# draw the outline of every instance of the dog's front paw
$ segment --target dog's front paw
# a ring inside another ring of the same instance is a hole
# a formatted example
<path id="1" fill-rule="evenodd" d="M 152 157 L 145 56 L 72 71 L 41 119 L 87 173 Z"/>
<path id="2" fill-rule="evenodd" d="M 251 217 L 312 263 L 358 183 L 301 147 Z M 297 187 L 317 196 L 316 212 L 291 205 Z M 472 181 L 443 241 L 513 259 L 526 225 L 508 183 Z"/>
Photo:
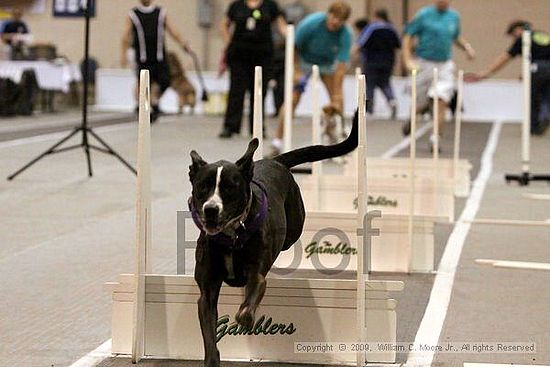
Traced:
<path id="1" fill-rule="evenodd" d="M 241 306 L 235 317 L 237 323 L 245 327 L 246 328 L 252 328 L 254 324 L 254 314 L 249 306 L 241 305 Z"/>

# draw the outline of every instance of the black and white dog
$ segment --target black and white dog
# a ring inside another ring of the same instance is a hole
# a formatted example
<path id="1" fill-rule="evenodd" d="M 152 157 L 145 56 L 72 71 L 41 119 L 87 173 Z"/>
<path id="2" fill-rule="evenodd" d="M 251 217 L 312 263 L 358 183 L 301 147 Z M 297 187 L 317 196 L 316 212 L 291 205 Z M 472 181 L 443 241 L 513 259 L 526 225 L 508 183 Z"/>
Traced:
<path id="1" fill-rule="evenodd" d="M 354 150 L 358 143 L 358 117 L 356 111 L 351 132 L 347 139 L 338 144 L 327 146 L 317 145 L 294 150 L 276 157 L 253 162 L 253 155 L 258 146 L 258 139 L 252 139 L 244 155 L 234 163 L 222 160 L 214 163 L 206 163 L 195 150 L 191 152 L 192 163 L 188 171 L 193 190 L 189 205 L 196 225 L 202 230 L 197 242 L 195 278 L 201 293 L 198 303 L 198 310 L 205 351 L 205 366 L 219 366 L 220 358 L 216 344 L 217 310 L 218 297 L 222 283 L 237 287 L 245 287 L 245 298 L 235 317 L 236 321 L 244 327 L 252 329 L 256 310 L 266 290 L 266 276 L 279 253 L 291 247 L 301 236 L 305 215 L 305 211 L 300 190 L 289 169 L 302 163 L 318 161 L 344 155 Z"/>

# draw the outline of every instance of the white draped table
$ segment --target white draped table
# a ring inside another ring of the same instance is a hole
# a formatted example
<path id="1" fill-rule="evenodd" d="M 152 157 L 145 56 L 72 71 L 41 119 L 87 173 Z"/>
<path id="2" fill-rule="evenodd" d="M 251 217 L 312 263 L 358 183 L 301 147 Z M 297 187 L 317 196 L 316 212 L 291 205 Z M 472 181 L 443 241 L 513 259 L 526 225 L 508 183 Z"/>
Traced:
<path id="1" fill-rule="evenodd" d="M 82 76 L 78 65 L 74 64 L 58 64 L 47 61 L 0 61 L 0 78 L 8 78 L 12 80 L 16 83 L 20 82 L 22 75 L 25 70 L 31 69 L 35 72 L 39 88 L 43 90 L 54 91 L 60 91 L 64 93 L 68 92 L 70 87 L 70 83 L 74 81 L 78 82 L 82 80 Z"/>

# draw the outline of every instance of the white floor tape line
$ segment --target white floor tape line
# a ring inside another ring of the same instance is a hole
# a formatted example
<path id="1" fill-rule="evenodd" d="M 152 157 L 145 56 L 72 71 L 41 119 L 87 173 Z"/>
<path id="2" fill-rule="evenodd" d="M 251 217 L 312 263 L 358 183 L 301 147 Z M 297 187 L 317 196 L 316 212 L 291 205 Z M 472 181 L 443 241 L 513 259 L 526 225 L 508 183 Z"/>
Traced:
<path id="1" fill-rule="evenodd" d="M 528 193 L 523 193 L 522 195 L 523 197 L 535 200 L 550 200 L 550 194 L 546 194 Z"/>
<path id="2" fill-rule="evenodd" d="M 481 264 L 492 265 L 493 267 L 502 268 L 524 269 L 527 270 L 537 270 L 550 271 L 550 263 L 533 262 L 519 261 L 501 260 L 485 259 L 476 259 L 475 262 Z"/>
<path id="3" fill-rule="evenodd" d="M 471 194 L 460 217 L 455 226 L 448 240 L 438 268 L 437 273 L 431 292 L 428 304 L 415 338 L 415 345 L 423 344 L 432 345 L 437 345 L 441 333 L 448 309 L 452 291 L 456 270 L 465 241 L 471 227 L 471 221 L 475 219 L 486 187 L 491 175 L 493 166 L 493 158 L 498 142 L 502 126 L 502 122 L 498 121 L 493 124 L 484 150 L 481 159 L 481 166 L 477 177 L 473 184 Z M 411 366 L 417 365 L 430 366 L 433 360 L 435 351 L 429 352 L 413 352 L 409 354 L 406 365 Z"/>
<path id="4" fill-rule="evenodd" d="M 482 363 L 469 363 L 465 362 L 463 366 L 466 367 L 550 367 L 550 366 L 546 365 L 527 365 L 507 364 L 502 364 Z"/>
<path id="5" fill-rule="evenodd" d="M 15 124 L 6 126 L 0 126 L 0 134 L 21 132 L 34 130 L 38 128 L 42 129 L 45 128 L 72 126 L 76 126 L 80 124 L 81 118 L 78 116 L 72 116 L 70 117 L 60 118 L 53 121 L 49 121 L 37 122 L 33 116 L 33 122 L 24 122 L 18 125 L 15 119 Z M 119 113 L 111 113 L 109 114 L 93 115 L 88 117 L 88 121 L 91 123 L 99 121 L 104 121 L 108 119 L 118 119 L 124 116 Z M 39 119 L 39 116 L 35 117 Z"/>
<path id="6" fill-rule="evenodd" d="M 0 149 L 30 144 L 43 142 L 61 138 L 67 136 L 72 129 L 67 129 L 67 130 L 60 132 L 43 134 L 35 136 L 11 140 L 0 142 Z M 100 128 L 94 128 L 95 132 L 102 133 L 109 132 L 127 129 L 132 128 L 137 128 L 137 122 L 129 122 L 115 125 L 99 127 Z M 76 136 L 79 137 L 80 135 Z"/>
<path id="7" fill-rule="evenodd" d="M 105 359 L 111 356 L 111 338 L 97 348 L 86 355 L 68 367 L 91 367 L 95 366 Z"/>
<path id="8" fill-rule="evenodd" d="M 382 153 L 381 158 L 391 158 L 395 156 L 403 150 L 409 147 L 411 139 L 410 136 L 405 138 L 400 142 L 392 147 L 383 154 Z M 432 122 L 425 124 L 416 131 L 415 136 L 416 140 L 420 139 L 424 135 L 432 128 Z"/>

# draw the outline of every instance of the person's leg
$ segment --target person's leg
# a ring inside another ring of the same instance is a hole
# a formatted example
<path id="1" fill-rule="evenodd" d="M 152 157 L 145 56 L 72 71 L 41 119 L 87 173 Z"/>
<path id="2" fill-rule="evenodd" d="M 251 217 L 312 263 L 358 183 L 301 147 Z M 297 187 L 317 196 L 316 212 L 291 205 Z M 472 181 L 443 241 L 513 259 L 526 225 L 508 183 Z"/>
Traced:
<path id="1" fill-rule="evenodd" d="M 550 80 L 547 80 L 543 86 L 542 96 L 539 117 L 540 115 L 540 120 L 543 124 L 543 127 L 546 128 L 550 123 Z"/>
<path id="2" fill-rule="evenodd" d="M 262 119 L 264 122 L 262 126 L 262 136 L 265 137 L 266 135 L 266 127 L 265 118 L 266 114 L 265 103 L 267 92 L 268 87 L 268 83 L 273 77 L 273 67 L 272 60 L 266 60 L 262 66 L 262 98 L 263 96 L 262 103 L 262 113 L 263 111 Z M 274 96 L 275 98 L 275 91 Z"/>
<path id="3" fill-rule="evenodd" d="M 380 70 L 379 79 L 379 86 L 386 99 L 389 104 L 393 101 L 395 101 L 395 97 L 392 86 L 390 81 L 391 75 L 391 70 Z"/>
<path id="4" fill-rule="evenodd" d="M 434 99 L 436 95 L 438 99 L 438 114 L 437 118 L 438 128 L 438 137 L 432 134 L 431 142 L 433 143 L 436 138 L 438 139 L 443 135 L 445 124 L 447 108 L 453 96 L 455 89 L 455 64 L 450 60 L 444 63 L 439 63 L 435 66 L 438 68 L 438 80 L 436 85 L 431 87 L 429 92 L 429 96 Z M 435 125 L 434 130 L 435 132 Z"/>
<path id="5" fill-rule="evenodd" d="M 160 100 L 165 91 L 169 88 L 171 83 L 170 70 L 167 62 L 160 62 L 153 67 L 154 72 L 154 79 L 157 86 L 156 88 L 152 89 L 152 101 L 153 118 L 156 120 L 161 113 L 159 106 Z"/>
<path id="6" fill-rule="evenodd" d="M 255 63 L 250 63 L 247 67 L 247 78 L 248 82 L 247 87 L 249 102 L 249 109 L 247 119 L 248 117 L 249 129 L 249 134 L 252 135 L 253 131 L 253 127 L 254 105 L 254 92 L 255 84 L 254 86 L 255 78 Z M 262 81 L 262 88 L 263 86 L 263 79 Z"/>
<path id="7" fill-rule="evenodd" d="M 307 83 L 308 78 L 307 71 L 305 72 L 295 67 L 294 84 L 292 98 L 292 115 L 293 115 L 301 97 L 301 94 L 305 91 L 305 87 Z M 284 120 L 286 104 L 285 106 L 284 102 L 279 111 L 278 116 L 278 127 L 276 131 L 275 137 L 272 144 L 276 149 L 278 146 L 282 146 L 282 139 L 284 135 Z"/>
<path id="8" fill-rule="evenodd" d="M 416 90 L 417 94 L 416 101 L 416 114 L 420 114 L 428 106 L 429 100 L 428 95 L 428 91 L 432 83 L 433 77 L 433 63 L 419 58 L 419 68 L 417 73 L 416 82 Z M 411 125 L 410 120 L 404 123 L 402 127 L 402 132 L 404 136 L 409 136 L 411 129 Z M 411 82 L 411 88 L 412 86 L 412 80 Z"/>
<path id="9" fill-rule="evenodd" d="M 395 96 L 390 81 L 392 70 L 383 68 L 379 70 L 379 86 L 387 101 L 389 107 L 391 111 L 391 115 L 390 117 L 393 121 L 396 117 L 397 113 L 397 106 Z"/>
<path id="10" fill-rule="evenodd" d="M 275 80 L 276 84 L 275 88 L 273 89 L 275 109 L 277 114 L 284 102 L 284 67 L 277 67 L 274 74 L 273 79 Z"/>
<path id="11" fill-rule="evenodd" d="M 375 70 L 370 68 L 365 68 L 366 86 L 367 108 L 367 112 L 371 114 L 373 113 L 374 103 L 374 98 L 375 90 L 377 83 L 377 78 Z"/>
<path id="12" fill-rule="evenodd" d="M 330 106 L 335 109 L 334 114 L 332 118 L 327 118 L 323 130 L 323 135 L 327 137 L 329 142 L 332 144 L 336 143 L 338 139 L 337 128 L 338 124 L 337 120 L 339 115 L 343 116 L 343 106 L 342 91 L 338 91 L 335 82 L 334 73 L 326 73 L 321 75 L 321 79 L 327 91 L 330 98 Z"/>
<path id="13" fill-rule="evenodd" d="M 536 70 L 532 75 L 532 88 L 531 92 L 532 96 L 531 127 L 532 133 L 539 134 L 543 134 L 550 123 L 550 61 L 538 61 L 536 64 Z"/>
<path id="14" fill-rule="evenodd" d="M 229 62 L 230 76 L 230 85 L 225 116 L 223 129 L 219 137 L 229 137 L 234 133 L 239 133 L 242 119 L 244 98 L 248 82 L 247 79 L 247 71 L 244 64 L 241 62 L 232 58 Z"/>
<path id="15" fill-rule="evenodd" d="M 286 104 L 285 106 L 284 102 L 279 111 L 278 127 L 275 135 L 276 139 L 282 139 L 284 135 L 284 119 Z M 292 110 L 292 116 L 300 100 L 302 92 L 301 90 L 296 89 L 293 91 Z"/>
<path id="16" fill-rule="evenodd" d="M 338 86 L 335 85 L 334 73 L 321 73 L 321 80 L 325 86 L 329 96 L 331 104 L 336 107 L 343 113 L 343 94 L 341 90 L 337 90 Z"/>

